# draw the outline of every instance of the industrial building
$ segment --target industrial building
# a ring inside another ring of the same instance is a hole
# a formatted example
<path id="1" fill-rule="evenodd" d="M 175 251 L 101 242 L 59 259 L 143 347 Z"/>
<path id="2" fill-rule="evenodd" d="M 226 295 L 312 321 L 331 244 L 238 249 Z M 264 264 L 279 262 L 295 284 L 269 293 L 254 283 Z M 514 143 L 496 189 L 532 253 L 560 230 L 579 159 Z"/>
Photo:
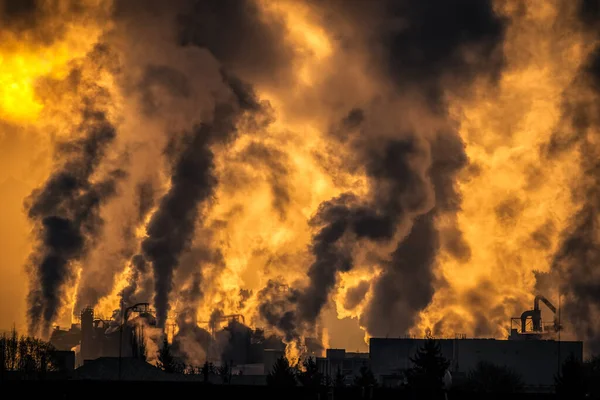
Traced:
<path id="1" fill-rule="evenodd" d="M 140 303 L 124 309 L 125 322 L 121 324 L 117 319 L 103 319 L 95 316 L 93 308 L 86 308 L 81 311 L 80 318 L 80 323 L 72 325 L 67 331 L 56 326 L 50 337 L 50 342 L 57 350 L 68 351 L 74 351 L 76 356 L 75 364 L 80 367 L 87 361 L 103 357 L 130 357 L 134 355 L 138 330 L 144 325 L 152 326 L 156 324 L 148 303 Z M 132 314 L 136 314 L 134 318 L 130 318 Z M 139 323 L 144 320 L 144 324 Z"/>
<path id="2" fill-rule="evenodd" d="M 439 339 L 442 354 L 450 363 L 450 372 L 455 379 L 459 379 L 475 368 L 480 361 L 488 362 L 496 365 L 509 367 L 521 375 L 525 384 L 533 388 L 551 388 L 554 384 L 554 376 L 558 373 L 560 365 L 571 354 L 581 360 L 583 352 L 583 342 L 560 342 L 552 340 L 524 341 L 486 339 L 461 339 Z M 412 366 L 410 359 L 424 343 L 426 339 L 399 338 L 395 339 L 385 338 L 371 338 L 370 343 L 370 359 L 373 372 L 382 384 L 393 385 L 402 380 L 404 372 Z"/>
<path id="3" fill-rule="evenodd" d="M 320 373 L 333 379 L 338 373 L 342 375 L 345 383 L 348 385 L 352 384 L 354 377 L 359 375 L 360 370 L 363 366 L 370 367 L 370 353 L 347 352 L 343 349 L 326 349 L 326 357 L 316 359 L 317 366 Z"/>
<path id="4" fill-rule="evenodd" d="M 533 308 L 512 319 L 509 334 L 506 340 L 467 338 L 463 335 L 450 339 L 438 339 L 442 354 L 450 363 L 449 369 L 455 382 L 459 382 L 482 361 L 510 368 L 520 375 L 528 388 L 534 391 L 552 391 L 555 377 L 565 359 L 571 355 L 581 360 L 583 356 L 583 342 L 560 340 L 561 327 L 556 307 L 542 296 L 537 296 L 534 301 Z M 181 323 L 177 332 L 173 332 L 172 348 L 175 355 L 185 359 L 185 348 L 189 349 L 190 343 L 201 349 L 204 359 L 216 365 L 227 363 L 237 381 L 246 384 L 264 384 L 276 361 L 285 355 L 285 345 L 281 337 L 271 332 L 246 326 L 242 315 L 216 315 L 208 322 Z M 115 358 L 135 356 L 135 339 L 138 327 L 156 325 L 152 311 L 146 302 L 125 309 L 123 325 L 115 319 L 105 320 L 95 317 L 93 309 L 87 308 L 81 312 L 81 323 L 73 326 L 68 330 L 55 329 L 51 341 L 58 350 L 79 349 L 77 353 L 77 365 L 81 365 L 90 360 Z M 334 379 L 339 372 L 350 385 L 363 366 L 368 366 L 382 385 L 387 386 L 401 385 L 404 381 L 404 372 L 413 366 L 411 359 L 425 343 L 426 338 L 370 338 L 369 353 L 353 353 L 340 349 L 323 349 L 317 340 L 306 339 L 307 355 L 315 357 L 318 369 L 323 375 Z M 541 305 L 545 306 L 556 317 L 546 324 L 542 319 Z"/>
<path id="5" fill-rule="evenodd" d="M 438 339 L 443 356 L 450 361 L 450 371 L 456 381 L 462 379 L 481 362 L 487 362 L 500 366 L 507 366 L 522 376 L 525 385 L 535 391 L 552 391 L 554 384 L 554 378 L 563 362 L 571 355 L 580 360 L 583 360 L 583 341 L 560 341 L 561 326 L 556 315 L 557 309 L 544 296 L 535 296 L 533 309 L 523 312 L 520 317 L 511 318 L 510 334 L 506 340 L 484 339 L 469 339 L 461 335 L 453 339 Z M 410 359 L 424 343 L 426 339 L 408 338 L 370 338 L 370 359 L 373 372 L 383 385 L 394 385 L 403 380 L 403 373 L 413 365 Z M 543 323 L 540 304 L 545 304 L 555 317 L 551 323 Z"/>

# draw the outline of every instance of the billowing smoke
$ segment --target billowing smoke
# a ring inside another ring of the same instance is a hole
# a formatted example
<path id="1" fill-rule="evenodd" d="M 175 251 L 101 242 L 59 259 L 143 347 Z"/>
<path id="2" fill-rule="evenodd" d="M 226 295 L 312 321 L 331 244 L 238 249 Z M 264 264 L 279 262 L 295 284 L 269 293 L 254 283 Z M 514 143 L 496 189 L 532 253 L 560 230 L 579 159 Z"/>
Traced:
<path id="1" fill-rule="evenodd" d="M 86 267 L 82 269 L 78 289 L 77 298 L 73 310 L 75 314 L 84 308 L 96 306 L 101 299 L 109 295 L 113 289 L 115 278 L 115 273 L 121 269 L 120 267 L 135 254 L 138 244 L 135 232 L 135 228 L 143 224 L 148 214 L 154 205 L 154 187 L 150 181 L 144 181 L 135 186 L 135 198 L 136 212 L 132 214 L 126 214 L 119 221 L 119 229 L 114 237 L 109 237 L 110 241 L 119 242 L 115 247 L 107 246 L 107 237 L 115 232 L 104 230 L 104 238 L 100 238 L 94 250 L 88 256 L 85 261 Z M 140 271 L 143 275 L 146 271 L 143 266 L 144 260 L 139 256 L 131 261 L 134 266 L 132 280 L 132 286 L 127 287 L 122 295 L 128 304 L 132 304 L 132 297 L 136 290 Z M 100 264 L 101 268 L 90 268 L 90 264 Z"/>
<path id="2" fill-rule="evenodd" d="M 158 325 L 164 326 L 169 308 L 169 298 L 172 288 L 174 272 L 183 251 L 188 249 L 194 234 L 202 203 L 209 200 L 217 183 L 213 173 L 213 155 L 209 145 L 215 142 L 227 140 L 236 133 L 239 116 L 245 111 L 256 112 L 261 108 L 253 93 L 240 82 L 232 78 L 224 77 L 235 96 L 235 102 L 231 104 L 220 104 L 216 106 L 212 122 L 200 125 L 190 134 L 183 137 L 181 145 L 183 149 L 177 156 L 172 168 L 171 185 L 167 193 L 161 200 L 147 227 L 147 235 L 141 246 L 144 259 L 152 263 L 155 289 L 154 302 L 156 308 Z"/>
<path id="3" fill-rule="evenodd" d="M 344 195 L 321 205 L 312 223 L 320 229 L 313 239 L 312 251 L 315 256 L 315 261 L 308 271 L 310 282 L 309 286 L 299 298 L 299 313 L 303 321 L 313 325 L 328 299 L 329 293 L 335 284 L 337 273 L 348 271 L 353 267 L 351 252 L 355 241 L 365 239 L 376 241 L 390 240 L 394 235 L 397 227 L 407 223 L 413 215 L 423 212 L 423 207 L 427 208 L 431 202 L 428 192 L 428 184 L 418 170 L 411 169 L 411 162 L 419 162 L 420 157 L 427 163 L 427 154 L 419 153 L 418 145 L 409 140 L 392 142 L 383 146 L 382 153 L 370 158 L 371 164 L 367 165 L 368 175 L 373 181 L 381 184 L 376 186 L 377 193 L 374 204 L 363 204 L 352 195 Z M 350 236 L 350 243 L 343 243 Z"/>
<path id="4" fill-rule="evenodd" d="M 57 166 L 44 185 L 33 192 L 27 201 L 28 215 L 34 225 L 39 242 L 30 260 L 31 285 L 28 298 L 29 308 L 29 327 L 31 334 L 40 333 L 46 337 L 64 302 L 65 284 L 74 277 L 74 263 L 81 261 L 99 233 L 103 222 L 100 213 L 100 206 L 115 193 L 116 183 L 124 174 L 119 170 L 105 172 L 99 171 L 99 166 L 116 135 L 115 128 L 108 120 L 102 106 L 107 102 L 105 89 L 87 80 L 86 70 L 74 70 L 66 86 L 60 89 L 72 89 L 79 97 L 82 104 L 81 121 L 73 130 L 72 139 L 57 144 L 56 149 Z M 100 66 L 106 49 L 99 47 L 86 61 Z"/>
<path id="5" fill-rule="evenodd" d="M 316 231 L 310 248 L 315 260 L 308 270 L 309 283 L 304 287 L 288 296 L 288 301 L 298 307 L 296 311 L 282 305 L 276 307 L 264 305 L 261 309 L 265 320 L 294 337 L 313 329 L 337 282 L 338 274 L 353 270 L 355 253 L 366 241 L 382 247 L 379 255 L 370 255 L 371 261 L 381 266 L 382 273 L 372 287 L 372 299 L 361 319 L 369 334 L 396 335 L 405 333 L 414 325 L 416 316 L 429 304 L 434 292 L 434 268 L 441 241 L 435 222 L 437 215 L 444 214 L 450 217 L 460 209 L 460 199 L 454 187 L 457 174 L 467 163 L 461 140 L 447 114 L 444 96 L 446 92 L 461 93 L 476 76 L 494 80 L 503 65 L 499 46 L 503 35 L 503 22 L 494 12 L 490 1 L 462 1 L 457 4 L 442 1 L 424 4 L 405 1 L 389 1 L 376 4 L 354 3 L 342 6 L 332 3 L 322 6 L 335 27 L 336 18 L 347 18 L 363 28 L 368 44 L 386 46 L 384 75 L 401 90 L 419 92 L 423 100 L 415 98 L 414 104 L 397 102 L 408 109 L 406 120 L 402 118 L 402 109 L 394 109 L 394 103 L 402 96 L 393 96 L 388 100 L 378 99 L 364 107 L 352 109 L 332 133 L 338 144 L 350 149 L 356 168 L 363 168 L 369 183 L 369 193 L 365 198 L 353 193 L 347 193 L 322 203 L 311 222 Z M 458 229 L 442 231 L 449 247 L 458 259 L 468 259 L 469 250 Z M 410 108 L 427 110 L 430 116 L 444 121 L 433 132 L 427 127 L 421 131 L 408 115 Z M 470 57 L 466 54 L 476 52 L 486 56 Z M 393 25 L 393 19 L 403 21 L 402 26 Z M 279 320 L 272 314 L 277 310 L 281 313 Z M 392 117 L 389 112 L 398 112 L 399 118 Z M 388 246 L 397 244 L 396 251 Z"/>
<path id="6" fill-rule="evenodd" d="M 543 156 L 550 162 L 572 150 L 578 153 L 581 172 L 580 179 L 570 188 L 573 198 L 581 205 L 578 211 L 569 219 L 567 227 L 561 234 L 560 245 L 553 259 L 552 268 L 548 274 L 537 274 L 537 288 L 548 293 L 561 295 L 562 325 L 567 328 L 566 337 L 584 340 L 588 350 L 594 353 L 600 352 L 600 326 L 597 319 L 600 314 L 600 276 L 596 267 L 600 261 L 600 242 L 598 238 L 598 215 L 600 204 L 600 183 L 598 179 L 600 168 L 598 148 L 596 144 L 600 125 L 597 112 L 600 104 L 600 47 L 596 47 L 580 70 L 578 76 L 564 95 L 562 124 L 553 134 L 549 141 L 541 150 Z M 596 40 L 600 34 L 600 5 L 595 1 L 580 1 L 579 17 Z"/>

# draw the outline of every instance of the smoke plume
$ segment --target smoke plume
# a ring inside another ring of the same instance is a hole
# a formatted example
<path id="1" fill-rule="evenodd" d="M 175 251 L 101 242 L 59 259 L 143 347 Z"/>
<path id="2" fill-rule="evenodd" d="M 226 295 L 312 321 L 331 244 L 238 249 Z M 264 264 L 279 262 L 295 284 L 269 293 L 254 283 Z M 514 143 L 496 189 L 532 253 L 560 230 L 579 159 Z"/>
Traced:
<path id="1" fill-rule="evenodd" d="M 36 230 L 36 234 L 39 242 L 30 260 L 31 286 L 28 297 L 29 309 L 29 330 L 33 334 L 41 332 L 42 336 L 47 336 L 51 325 L 57 317 L 64 300 L 65 284 L 73 278 L 74 271 L 73 264 L 82 260 L 101 230 L 103 221 L 100 215 L 100 206 L 115 193 L 116 182 L 123 177 L 122 171 L 116 170 L 110 171 L 99 179 L 95 176 L 99 166 L 116 135 L 115 129 L 101 108 L 106 99 L 101 98 L 106 95 L 103 88 L 85 80 L 73 80 L 77 86 L 73 89 L 81 95 L 82 109 L 81 123 L 74 128 L 73 139 L 57 144 L 56 155 L 58 166 L 43 186 L 35 190 L 27 201 L 28 214 Z M 90 55 L 90 62 L 102 62 L 102 48 L 98 48 L 96 55 Z M 80 70 L 72 73 L 80 77 L 85 76 Z"/>
<path id="2" fill-rule="evenodd" d="M 213 158 L 210 143 L 227 140 L 236 133 L 236 124 L 240 114 L 245 111 L 254 112 L 259 110 L 260 106 L 253 93 L 249 92 L 239 81 L 226 78 L 236 98 L 234 104 L 220 104 L 216 106 L 212 123 L 198 126 L 193 133 L 183 138 L 182 151 L 177 157 L 172 169 L 171 184 L 168 192 L 161 200 L 157 210 L 153 215 L 147 227 L 147 236 L 141 246 L 145 259 L 153 264 L 155 288 L 154 301 L 159 326 L 164 326 L 169 308 L 169 296 L 171 292 L 174 272 L 183 251 L 188 248 L 192 239 L 202 203 L 209 200 L 217 183 L 213 173 Z"/>
<path id="3" fill-rule="evenodd" d="M 406 108 L 422 109 L 432 117 L 445 121 L 431 134 L 428 129 L 420 131 L 409 118 L 396 120 L 388 114 L 401 96 L 392 96 L 388 103 L 381 99 L 371 100 L 369 105 L 351 110 L 332 133 L 339 144 L 350 150 L 349 161 L 356 163 L 356 168 L 364 168 L 369 187 L 367 196 L 346 193 L 321 204 L 311 222 L 316 231 L 310 248 L 315 260 L 308 270 L 309 283 L 288 299 L 297 306 L 297 312 L 278 307 L 283 314 L 273 325 L 298 331 L 289 336 L 298 336 L 305 329 L 311 332 L 338 281 L 339 274 L 348 273 L 354 268 L 356 252 L 366 240 L 381 247 L 377 256 L 367 255 L 373 262 L 380 264 L 382 272 L 372 288 L 373 295 L 361 321 L 370 334 L 404 334 L 412 327 L 419 312 L 427 307 L 433 297 L 435 259 L 440 247 L 440 234 L 435 224 L 435 217 L 442 213 L 449 215 L 459 210 L 460 198 L 454 188 L 457 173 L 467 163 L 460 137 L 453 127 L 444 102 L 444 93 L 450 91 L 461 92 L 478 76 L 494 79 L 503 64 L 498 49 L 503 33 L 502 20 L 495 15 L 490 2 L 464 1 L 459 3 L 460 12 L 445 2 L 425 5 L 401 2 L 383 2 L 371 8 L 359 2 L 337 9 L 334 3 L 328 3 L 323 9 L 335 20 L 335 13 L 356 21 L 366 16 L 359 25 L 366 31 L 367 44 L 388 44 L 383 74 L 400 89 L 420 93 L 424 102 L 403 103 Z M 455 228 L 444 232 L 458 257 L 467 258 L 469 250 L 461 236 L 461 232 Z M 273 323 L 273 307 L 264 306 L 263 318 Z M 469 58 L 465 53 L 478 51 L 487 56 L 479 58 Z M 393 18 L 402 18 L 406 26 L 394 28 Z M 447 18 L 448 13 L 460 13 L 460 18 Z M 395 251 L 387 250 L 394 242 L 398 246 Z M 392 326 L 392 321 L 399 321 L 397 326 Z M 377 123 L 378 118 L 387 123 Z"/>
<path id="4" fill-rule="evenodd" d="M 595 47 L 581 68 L 578 75 L 564 95 L 561 129 L 554 132 L 547 144 L 541 148 L 542 155 L 550 161 L 574 150 L 578 155 L 581 174 L 577 182 L 571 186 L 571 194 L 580 206 L 576 213 L 569 218 L 567 226 L 561 234 L 560 244 L 552 260 L 552 268 L 548 274 L 541 273 L 536 276 L 538 289 L 562 296 L 562 325 L 567 327 L 566 336 L 584 340 L 589 351 L 596 353 L 600 350 L 600 326 L 597 321 L 600 310 L 600 300 L 598 296 L 599 278 L 595 267 L 600 259 L 600 245 L 596 233 L 598 229 L 597 216 L 600 199 L 600 183 L 597 178 L 600 167 L 596 143 L 600 121 L 596 115 L 600 101 L 600 47 Z M 596 1 L 581 1 L 579 5 L 579 16 L 589 34 L 597 39 L 600 32 L 600 7 Z"/>

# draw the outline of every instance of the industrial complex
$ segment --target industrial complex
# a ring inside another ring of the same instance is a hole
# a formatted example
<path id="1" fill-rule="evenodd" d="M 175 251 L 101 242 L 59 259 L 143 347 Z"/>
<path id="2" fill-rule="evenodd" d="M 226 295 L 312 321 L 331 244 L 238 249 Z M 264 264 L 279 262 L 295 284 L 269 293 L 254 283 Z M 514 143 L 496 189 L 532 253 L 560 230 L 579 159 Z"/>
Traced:
<path id="1" fill-rule="evenodd" d="M 560 341 L 561 328 L 558 318 L 553 318 L 549 324 L 542 321 L 541 304 L 545 305 L 552 314 L 556 316 L 557 308 L 542 296 L 537 296 L 534 301 L 533 308 L 512 319 L 510 333 L 506 340 L 468 338 L 463 335 L 438 339 L 443 356 L 450 362 L 449 370 L 455 380 L 459 380 L 465 376 L 482 361 L 508 367 L 521 375 L 528 388 L 539 391 L 552 390 L 555 375 L 567 357 L 583 358 L 583 343 L 579 341 Z M 216 365 L 227 363 L 231 366 L 235 381 L 248 384 L 263 384 L 277 359 L 285 355 L 285 345 L 281 337 L 263 330 L 249 328 L 241 315 L 220 315 L 203 328 L 200 323 L 181 327 L 173 336 L 172 347 L 174 355 L 182 357 L 191 344 L 202 349 L 205 359 Z M 140 337 L 140 327 L 151 326 L 156 323 L 148 303 L 140 303 L 125 309 L 122 324 L 115 319 L 107 320 L 95 318 L 93 309 L 87 308 L 82 311 L 80 324 L 74 324 L 67 330 L 55 328 L 50 342 L 59 350 L 75 352 L 75 366 L 82 366 L 93 360 L 115 358 L 129 359 L 134 358 Z M 401 386 L 404 381 L 404 372 L 412 366 L 411 359 L 427 338 L 402 338 L 370 338 L 368 354 L 347 352 L 343 349 L 323 349 L 317 340 L 307 340 L 307 353 L 315 358 L 319 370 L 323 375 L 331 377 L 341 373 L 349 384 L 363 366 L 368 366 L 382 386 Z"/>

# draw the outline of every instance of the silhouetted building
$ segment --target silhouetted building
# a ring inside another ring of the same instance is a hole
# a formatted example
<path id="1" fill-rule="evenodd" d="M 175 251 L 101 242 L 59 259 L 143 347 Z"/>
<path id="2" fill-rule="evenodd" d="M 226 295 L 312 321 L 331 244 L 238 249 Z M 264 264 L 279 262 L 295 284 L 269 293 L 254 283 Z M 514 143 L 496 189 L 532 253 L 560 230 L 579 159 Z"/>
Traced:
<path id="1" fill-rule="evenodd" d="M 79 324 L 72 324 L 70 330 L 64 330 L 59 328 L 61 327 L 56 326 L 52 333 L 49 341 L 56 349 L 60 350 L 69 351 L 79 345 L 81 340 L 81 328 Z"/>
<path id="2" fill-rule="evenodd" d="M 75 367 L 75 351 L 65 351 L 57 350 L 52 352 L 52 359 L 54 366 L 57 370 L 65 373 L 70 374 L 74 371 Z"/>
<path id="3" fill-rule="evenodd" d="M 370 362 L 369 353 L 346 352 L 345 349 L 326 349 L 326 357 L 320 357 L 316 359 L 318 368 L 320 373 L 334 380 L 339 371 L 343 376 L 346 384 L 351 384 L 354 378 L 359 375 L 361 367 L 366 366 L 370 367 Z"/>
<path id="4" fill-rule="evenodd" d="M 569 355 L 573 354 L 577 359 L 582 360 L 583 356 L 583 342 L 561 342 L 549 340 L 529 340 L 525 341 L 484 339 L 462 339 L 438 339 L 443 356 L 450 361 L 450 371 L 455 379 L 459 379 L 475 368 L 480 361 L 488 362 L 496 365 L 509 367 L 522 376 L 525 384 L 536 391 L 550 390 L 554 383 L 554 377 L 559 367 Z M 400 378 L 406 370 L 412 367 L 411 359 L 424 344 L 426 339 L 398 338 L 370 338 L 370 358 L 372 369 L 377 378 L 382 382 Z"/>

